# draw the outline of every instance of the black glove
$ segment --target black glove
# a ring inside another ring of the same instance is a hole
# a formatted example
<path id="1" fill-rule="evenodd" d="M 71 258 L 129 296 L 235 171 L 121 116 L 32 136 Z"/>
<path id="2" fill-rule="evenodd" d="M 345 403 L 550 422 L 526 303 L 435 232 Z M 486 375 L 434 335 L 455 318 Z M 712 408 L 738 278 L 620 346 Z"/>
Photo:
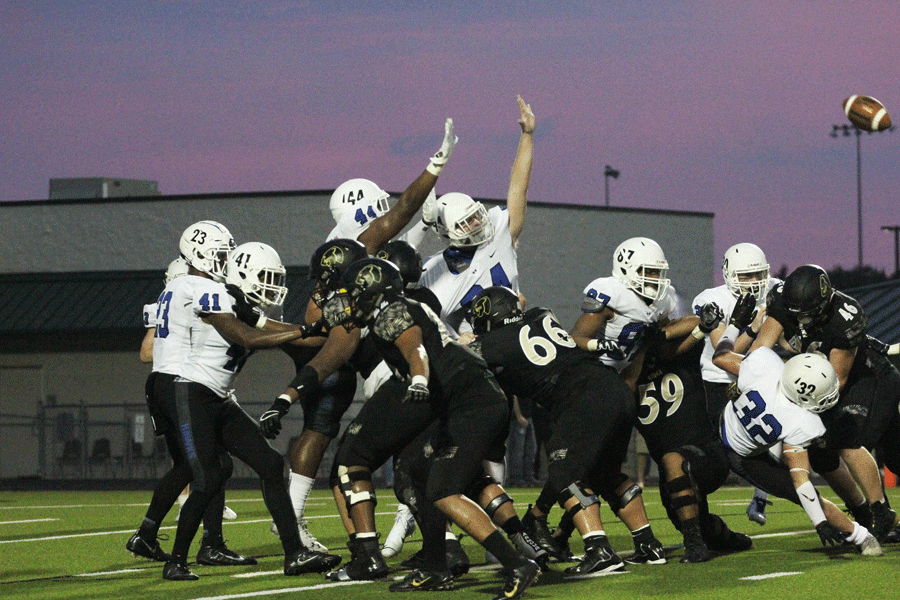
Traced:
<path id="1" fill-rule="evenodd" d="M 817 525 L 815 529 L 819 536 L 823 546 L 830 544 L 832 546 L 843 544 L 846 540 L 846 536 L 827 521 L 823 521 Z"/>
<path id="2" fill-rule="evenodd" d="M 279 397 L 274 402 L 270 408 L 261 415 L 260 420 L 260 427 L 264 436 L 268 439 L 275 439 L 281 431 L 282 426 L 281 419 L 289 410 L 291 403 L 283 398 Z"/>
<path id="3" fill-rule="evenodd" d="M 428 401 L 430 392 L 426 384 L 420 383 L 414 383 L 409 386 L 405 396 L 402 402 L 422 403 Z"/>
<path id="4" fill-rule="evenodd" d="M 237 318 L 251 327 L 255 327 L 263 315 L 261 311 L 256 307 L 248 302 L 243 292 L 235 284 L 226 284 L 226 290 L 235 300 L 233 307 Z"/>
<path id="5" fill-rule="evenodd" d="M 733 325 L 740 331 L 744 330 L 753 320 L 755 316 L 756 299 L 752 294 L 746 293 L 739 297 L 729 319 L 729 325 Z"/>
<path id="6" fill-rule="evenodd" d="M 310 324 L 305 323 L 299 326 L 302 334 L 302 338 L 315 337 L 324 335 L 326 327 L 324 319 L 320 319 L 314 323 Z"/>
<path id="7" fill-rule="evenodd" d="M 702 306 L 698 315 L 700 319 L 698 326 L 701 332 L 705 334 L 708 334 L 717 327 L 724 317 L 724 314 L 721 308 L 716 304 L 711 302 Z"/>
<path id="8" fill-rule="evenodd" d="M 654 322 L 646 325 L 643 329 L 642 337 L 643 343 L 647 346 L 654 346 L 666 342 L 667 338 L 666 333 L 663 328 L 660 327 L 658 323 Z"/>
<path id="9" fill-rule="evenodd" d="M 885 343 L 878 339 L 871 336 L 867 336 L 867 343 L 868 349 L 876 353 L 884 356 L 888 356 L 888 350 L 889 346 Z"/>

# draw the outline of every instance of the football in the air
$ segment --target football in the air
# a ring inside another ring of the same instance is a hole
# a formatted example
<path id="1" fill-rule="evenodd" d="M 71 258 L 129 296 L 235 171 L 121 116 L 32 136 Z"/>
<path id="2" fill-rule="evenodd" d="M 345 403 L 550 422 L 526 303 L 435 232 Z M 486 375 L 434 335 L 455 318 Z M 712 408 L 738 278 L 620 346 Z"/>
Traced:
<path id="1" fill-rule="evenodd" d="M 855 125 L 861 129 L 867 131 L 883 131 L 890 128 L 891 124 L 890 118 L 883 104 L 876 99 L 868 96 L 854 95 L 844 100 L 843 105 L 844 111 L 849 120 Z"/>

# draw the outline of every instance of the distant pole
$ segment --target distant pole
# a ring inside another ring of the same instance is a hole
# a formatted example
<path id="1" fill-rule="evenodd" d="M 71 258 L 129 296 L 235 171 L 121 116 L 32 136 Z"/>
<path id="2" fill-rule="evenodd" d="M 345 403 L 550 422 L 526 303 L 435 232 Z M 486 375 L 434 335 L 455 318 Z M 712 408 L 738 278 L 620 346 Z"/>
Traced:
<path id="1" fill-rule="evenodd" d="M 840 132 L 843 137 L 849 137 L 851 134 L 856 136 L 856 148 L 857 200 L 858 242 L 858 267 L 863 267 L 863 235 L 862 212 L 862 187 L 861 164 L 861 137 L 863 130 L 854 125 L 842 124 L 842 125 L 832 125 L 832 131 L 829 135 L 834 138 L 838 138 Z M 892 126 L 886 131 L 893 132 L 895 128 Z M 867 130 L 866 133 L 874 133 Z"/>
<path id="2" fill-rule="evenodd" d="M 895 225 L 891 226 L 881 226 L 882 230 L 892 231 L 894 235 L 894 259 L 895 266 L 894 275 L 900 273 L 900 225 Z"/>
<path id="3" fill-rule="evenodd" d="M 610 206 L 609 195 L 609 178 L 617 179 L 620 174 L 620 171 L 615 169 L 608 165 L 605 165 L 604 173 L 605 183 L 605 206 L 608 207 Z"/>

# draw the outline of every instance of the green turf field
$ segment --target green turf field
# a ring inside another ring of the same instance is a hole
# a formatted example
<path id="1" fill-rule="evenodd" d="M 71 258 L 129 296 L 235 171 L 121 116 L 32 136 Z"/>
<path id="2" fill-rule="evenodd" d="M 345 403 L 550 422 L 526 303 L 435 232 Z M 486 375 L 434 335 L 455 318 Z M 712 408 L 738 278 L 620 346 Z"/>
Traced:
<path id="1" fill-rule="evenodd" d="M 143 516 L 150 492 L 0 492 L 0 598 L 57 599 L 219 599 L 242 598 L 377 599 L 398 597 L 386 589 L 389 582 L 404 575 L 396 558 L 388 561 L 396 569 L 383 581 L 333 585 L 320 575 L 284 578 L 280 544 L 269 531 L 270 519 L 257 491 L 228 491 L 227 504 L 239 514 L 236 521 L 225 521 L 225 535 L 230 548 L 259 558 L 258 566 L 237 568 L 193 566 L 192 570 L 202 578 L 196 582 L 168 582 L 161 579 L 162 564 L 135 558 L 123 548 Z M 885 546 L 885 557 L 865 558 L 845 549 L 824 551 L 802 509 L 778 498 L 768 510 L 769 523 L 764 528 L 748 521 L 744 511 L 752 492 L 749 488 L 724 488 L 711 497 L 711 508 L 735 529 L 752 535 L 755 548 L 745 553 L 717 557 L 707 564 L 688 565 L 678 564 L 680 536 L 666 519 L 654 487 L 645 492 L 648 512 L 657 536 L 670 549 L 669 564 L 660 566 L 629 566 L 626 573 L 578 579 L 564 577 L 564 564 L 555 564 L 524 597 L 537 599 L 652 598 L 779 600 L 894 599 L 900 597 L 900 546 Z M 462 540 L 473 564 L 473 571 L 458 580 L 455 591 L 426 593 L 431 597 L 490 600 L 503 585 L 495 568 L 484 564 L 484 551 L 467 537 Z M 315 490 L 308 511 L 310 528 L 327 547 L 346 558 L 345 537 L 327 492 Z M 628 531 L 604 508 L 605 526 L 615 549 L 624 554 L 633 548 Z M 382 536 L 389 532 L 396 504 L 390 491 L 383 489 L 377 511 Z M 511 490 L 521 514 L 539 490 Z M 418 531 L 407 541 L 400 558 L 407 558 L 421 546 Z M 174 536 L 174 511 L 169 516 L 161 532 Z M 890 490 L 893 505 L 900 506 L 900 490 Z M 573 552 L 581 551 L 580 539 L 573 539 Z M 171 541 L 162 543 L 170 551 Z"/>

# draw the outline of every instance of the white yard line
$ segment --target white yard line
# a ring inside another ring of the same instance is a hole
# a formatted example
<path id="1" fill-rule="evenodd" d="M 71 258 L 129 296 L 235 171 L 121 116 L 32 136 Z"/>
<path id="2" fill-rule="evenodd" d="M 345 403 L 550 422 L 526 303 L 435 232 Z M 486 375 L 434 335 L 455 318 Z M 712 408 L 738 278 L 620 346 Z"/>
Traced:
<path id="1" fill-rule="evenodd" d="M 761 580 L 786 576 L 803 574 L 803 572 L 777 572 L 768 574 L 752 576 L 742 577 L 739 579 L 744 580 Z"/>
<path id="2" fill-rule="evenodd" d="M 339 582 L 291 588 L 283 588 L 279 589 L 220 596 L 198 598 L 194 600 L 229 600 L 264 596 L 305 591 L 312 591 L 337 587 L 355 585 L 365 585 L 373 582 L 372 581 L 357 581 Z"/>
<path id="3" fill-rule="evenodd" d="M 0 521 L 0 525 L 15 524 L 28 523 L 39 522 L 58 521 L 58 518 L 45 518 L 41 519 L 16 520 L 12 521 Z"/>

